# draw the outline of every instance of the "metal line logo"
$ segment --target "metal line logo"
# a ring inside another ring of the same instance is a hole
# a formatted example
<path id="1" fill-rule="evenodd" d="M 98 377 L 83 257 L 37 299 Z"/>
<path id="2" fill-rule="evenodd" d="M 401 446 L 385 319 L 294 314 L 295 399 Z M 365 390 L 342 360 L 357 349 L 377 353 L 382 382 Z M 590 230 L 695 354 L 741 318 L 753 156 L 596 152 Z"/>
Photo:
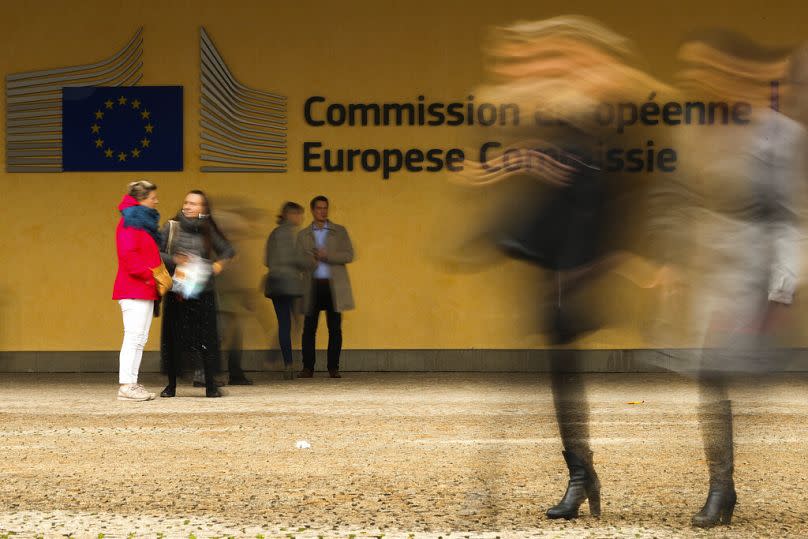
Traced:
<path id="1" fill-rule="evenodd" d="M 247 87 L 237 80 L 222 58 L 205 29 L 200 28 L 201 89 L 200 134 L 201 161 L 205 164 L 201 168 L 201 172 L 259 172 L 278 173 L 287 171 L 287 98 L 279 94 Z"/>
<path id="2" fill-rule="evenodd" d="M 142 78 L 143 32 L 141 27 L 125 46 L 115 54 L 99 62 L 75 66 L 10 74 L 6 78 L 6 171 L 12 173 L 80 171 L 127 171 L 182 170 L 182 88 L 136 86 Z"/>

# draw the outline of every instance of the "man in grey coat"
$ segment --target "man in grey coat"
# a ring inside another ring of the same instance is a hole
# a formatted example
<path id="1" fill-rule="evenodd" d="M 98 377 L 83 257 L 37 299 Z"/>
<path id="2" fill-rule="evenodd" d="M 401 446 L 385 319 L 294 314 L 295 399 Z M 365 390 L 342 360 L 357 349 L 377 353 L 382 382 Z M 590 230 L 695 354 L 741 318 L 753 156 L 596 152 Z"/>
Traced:
<path id="1" fill-rule="evenodd" d="M 314 222 L 299 233 L 297 239 L 297 248 L 303 267 L 303 311 L 305 315 L 302 341 L 303 369 L 298 376 L 302 378 L 309 378 L 313 376 L 315 361 L 315 340 L 320 311 L 326 311 L 326 318 L 329 334 L 327 365 L 331 378 L 340 378 L 339 369 L 339 359 L 342 346 L 341 313 L 354 308 L 354 302 L 346 265 L 353 261 L 354 255 L 352 244 L 346 229 L 328 220 L 329 200 L 323 195 L 315 197 L 310 204 Z"/>

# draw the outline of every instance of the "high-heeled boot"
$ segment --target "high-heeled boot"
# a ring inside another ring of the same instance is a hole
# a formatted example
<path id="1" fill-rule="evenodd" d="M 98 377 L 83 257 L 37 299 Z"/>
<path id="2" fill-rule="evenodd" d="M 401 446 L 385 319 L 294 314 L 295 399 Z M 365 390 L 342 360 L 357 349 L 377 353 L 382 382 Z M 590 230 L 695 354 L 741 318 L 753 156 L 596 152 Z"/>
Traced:
<path id="1" fill-rule="evenodd" d="M 727 525 L 730 523 L 737 500 L 733 477 L 734 466 L 733 461 L 733 440 L 731 402 L 726 400 L 699 406 L 699 416 L 709 473 L 709 489 L 707 499 L 703 507 L 691 520 L 694 527 L 710 528 L 719 523 Z"/>
<path id="2" fill-rule="evenodd" d="M 564 450 L 563 454 L 569 470 L 569 481 L 567 489 L 561 501 L 556 505 L 547 510 L 546 515 L 550 519 L 564 518 L 568 520 L 577 517 L 580 505 L 585 501 L 589 500 L 589 511 L 592 516 L 599 517 L 601 513 L 600 506 L 600 483 L 592 463 L 592 452 L 588 451 L 578 454 Z"/>

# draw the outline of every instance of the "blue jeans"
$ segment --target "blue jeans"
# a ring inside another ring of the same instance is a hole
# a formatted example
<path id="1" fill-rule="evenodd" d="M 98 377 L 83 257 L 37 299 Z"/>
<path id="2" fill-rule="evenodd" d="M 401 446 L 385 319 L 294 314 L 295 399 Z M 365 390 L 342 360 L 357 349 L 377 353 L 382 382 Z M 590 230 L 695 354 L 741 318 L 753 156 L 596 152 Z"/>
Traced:
<path id="1" fill-rule="evenodd" d="M 291 318 L 293 306 L 296 296 L 290 296 L 284 295 L 271 297 L 278 322 L 278 337 L 285 367 L 289 366 L 293 363 L 291 340 Z"/>

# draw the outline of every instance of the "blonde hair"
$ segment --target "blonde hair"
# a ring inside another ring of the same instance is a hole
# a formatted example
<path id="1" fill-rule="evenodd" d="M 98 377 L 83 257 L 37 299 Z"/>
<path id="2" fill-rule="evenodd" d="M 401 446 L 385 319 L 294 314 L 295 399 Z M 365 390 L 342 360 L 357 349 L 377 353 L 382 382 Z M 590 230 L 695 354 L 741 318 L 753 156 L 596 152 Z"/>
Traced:
<path id="1" fill-rule="evenodd" d="M 147 198 L 151 192 L 157 190 L 157 185 L 146 180 L 140 180 L 129 183 L 127 187 L 128 189 L 127 193 L 139 202 Z"/>

